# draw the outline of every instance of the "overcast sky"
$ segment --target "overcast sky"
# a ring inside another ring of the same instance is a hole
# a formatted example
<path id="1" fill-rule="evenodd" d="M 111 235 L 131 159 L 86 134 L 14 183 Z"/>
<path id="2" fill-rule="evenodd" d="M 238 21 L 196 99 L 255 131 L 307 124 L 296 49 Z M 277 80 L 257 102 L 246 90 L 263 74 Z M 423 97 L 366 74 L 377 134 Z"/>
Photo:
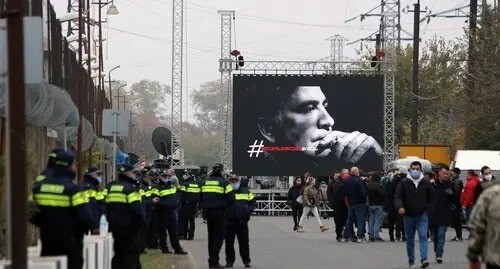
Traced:
<path id="1" fill-rule="evenodd" d="M 195 0 L 185 0 L 186 33 L 185 40 L 187 47 L 185 58 L 187 62 L 184 85 L 190 92 L 204 82 L 219 79 L 218 62 L 220 55 L 220 17 L 216 10 L 236 10 L 234 30 L 233 48 L 240 50 L 247 60 L 317 60 L 330 54 L 330 44 L 325 39 L 338 33 L 353 42 L 378 30 L 379 18 L 370 17 L 362 22 L 358 19 L 344 24 L 345 20 L 366 12 L 380 4 L 380 0 Z M 171 73 L 172 0 L 115 0 L 115 4 L 120 12 L 119 16 L 110 16 L 108 25 L 103 27 L 108 40 L 105 56 L 104 70 L 108 70 L 117 65 L 122 65 L 112 75 L 113 79 L 125 80 L 130 84 L 144 78 L 155 80 L 171 85 Z M 428 39 L 436 35 L 451 39 L 461 36 L 466 23 L 464 18 L 451 19 L 437 18 L 431 20 L 430 24 L 421 23 L 421 34 L 424 40 Z M 469 0 L 421 0 L 422 10 L 427 6 L 434 13 L 468 4 Z M 413 31 L 413 14 L 409 13 L 402 16 L 402 27 L 409 32 Z M 58 14 L 65 14 L 67 6 L 67 0 L 51 0 Z M 353 57 L 355 49 L 360 47 L 359 43 L 344 48 L 344 56 Z M 403 7 L 414 4 L 415 0 L 401 0 Z M 192 115 L 192 108 L 187 114 Z"/>

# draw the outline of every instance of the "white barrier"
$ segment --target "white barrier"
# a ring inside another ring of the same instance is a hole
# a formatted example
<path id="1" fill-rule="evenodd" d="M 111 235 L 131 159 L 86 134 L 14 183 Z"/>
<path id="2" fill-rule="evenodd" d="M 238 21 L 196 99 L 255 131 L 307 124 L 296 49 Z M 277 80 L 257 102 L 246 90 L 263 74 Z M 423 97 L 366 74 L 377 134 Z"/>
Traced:
<path id="1" fill-rule="evenodd" d="M 84 264 L 83 269 L 111 269 L 111 261 L 114 254 L 113 249 L 113 239 L 111 234 L 104 235 L 88 235 L 84 237 L 84 247 L 83 252 Z M 39 240 L 37 246 L 31 246 L 27 248 L 28 269 L 67 269 L 67 256 L 49 256 L 41 257 L 41 243 Z M 11 269 L 11 262 L 8 260 L 0 260 L 0 269 Z"/>

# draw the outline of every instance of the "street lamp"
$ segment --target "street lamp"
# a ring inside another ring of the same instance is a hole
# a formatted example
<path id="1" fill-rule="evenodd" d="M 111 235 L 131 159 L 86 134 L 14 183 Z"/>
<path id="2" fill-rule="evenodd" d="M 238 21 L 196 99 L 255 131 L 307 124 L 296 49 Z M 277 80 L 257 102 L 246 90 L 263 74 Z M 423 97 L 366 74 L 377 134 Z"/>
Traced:
<path id="1" fill-rule="evenodd" d="M 128 84 L 126 83 L 124 84 L 119 86 L 117 90 L 117 96 L 115 96 L 117 99 L 117 109 L 120 109 L 120 89 L 126 86 Z"/>
<path id="2" fill-rule="evenodd" d="M 126 96 L 130 94 L 130 95 L 134 95 L 133 91 L 132 90 L 128 92 L 126 92 L 124 93 L 123 98 L 123 109 L 125 109 L 125 104 L 129 102 L 130 101 L 126 101 Z"/>
<path id="3" fill-rule="evenodd" d="M 107 11 L 107 14 L 110 15 L 118 15 L 119 13 L 117 7 L 115 6 L 113 1 L 111 1 L 111 4 Z"/>
<path id="4" fill-rule="evenodd" d="M 119 65 L 117 66 L 116 66 L 109 71 L 108 74 L 109 89 L 109 93 L 110 99 L 111 109 L 113 109 L 112 95 L 111 84 L 111 72 L 118 68 L 120 68 L 120 65 Z M 102 58 L 102 55 L 101 56 Z"/>

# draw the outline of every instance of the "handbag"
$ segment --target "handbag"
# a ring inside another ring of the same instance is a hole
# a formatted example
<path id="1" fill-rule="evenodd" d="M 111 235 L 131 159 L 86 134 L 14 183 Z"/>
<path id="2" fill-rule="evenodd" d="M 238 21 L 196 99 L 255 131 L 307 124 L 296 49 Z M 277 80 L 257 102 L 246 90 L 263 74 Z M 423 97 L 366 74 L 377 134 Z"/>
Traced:
<path id="1" fill-rule="evenodd" d="M 303 195 L 299 195 L 301 196 L 297 197 L 296 202 L 300 204 L 303 204 Z"/>

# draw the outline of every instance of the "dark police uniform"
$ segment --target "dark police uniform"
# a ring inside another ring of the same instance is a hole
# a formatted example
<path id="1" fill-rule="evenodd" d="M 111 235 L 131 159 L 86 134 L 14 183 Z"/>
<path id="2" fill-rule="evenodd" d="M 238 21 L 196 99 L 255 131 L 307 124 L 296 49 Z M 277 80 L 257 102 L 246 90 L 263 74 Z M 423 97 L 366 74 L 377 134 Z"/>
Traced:
<path id="1" fill-rule="evenodd" d="M 195 217 L 198 205 L 200 198 L 201 187 L 195 182 L 193 177 L 189 177 L 186 181 L 182 183 L 180 188 L 181 196 L 181 207 L 180 212 L 181 226 L 179 230 L 179 234 L 184 238 L 189 240 L 193 240 L 194 236 L 195 228 Z"/>
<path id="2" fill-rule="evenodd" d="M 175 211 L 179 206 L 179 199 L 176 187 L 170 181 L 166 183 L 161 181 L 156 187 L 152 194 L 154 198 L 159 198 L 159 202 L 155 203 L 158 215 L 159 224 L 158 227 L 158 232 L 160 247 L 163 253 L 169 253 L 166 240 L 167 238 L 167 231 L 170 238 L 171 245 L 175 254 L 183 255 L 186 254 L 180 245 L 177 235 L 177 220 Z"/>
<path id="3" fill-rule="evenodd" d="M 114 239 L 114 256 L 112 260 L 112 269 L 128 268 L 133 269 L 141 268 L 139 257 L 140 253 L 140 242 L 139 231 L 145 223 L 144 209 L 141 203 L 141 199 L 137 182 L 123 173 L 125 173 L 133 170 L 133 166 L 126 164 L 120 168 L 119 180 L 110 183 L 107 188 L 108 192 L 106 199 L 106 207 L 109 225 Z"/>
<path id="4" fill-rule="evenodd" d="M 41 181 L 35 183 L 33 187 L 33 192 L 29 199 L 38 207 L 38 210 L 30 220 L 40 228 L 40 237 L 42 244 L 41 256 L 56 256 L 63 255 L 67 256 L 69 269 L 81 269 L 83 265 L 83 239 L 85 231 L 98 229 L 98 223 L 92 215 L 86 195 L 81 191 L 77 185 L 72 182 L 75 177 L 75 173 L 69 169 L 74 160 L 72 154 L 65 152 L 60 152 L 55 159 L 55 167 L 53 167 L 51 176 Z"/>
<path id="5" fill-rule="evenodd" d="M 228 207 L 234 200 L 234 194 L 231 185 L 222 176 L 223 165 L 219 164 L 216 164 L 213 169 L 210 177 L 200 183 L 201 193 L 200 202 L 205 214 L 207 220 L 208 238 L 208 246 L 209 258 L 208 262 L 210 268 L 223 268 L 223 266 L 219 264 L 219 253 L 223 244 L 225 234 L 226 218 L 225 214 Z"/>
<path id="6" fill-rule="evenodd" d="M 144 208 L 145 214 L 145 222 L 146 224 L 141 231 L 140 238 L 141 236 L 141 253 L 145 251 L 151 222 L 151 214 L 153 206 L 153 200 L 152 202 L 153 194 L 153 187 L 149 185 L 150 184 L 143 179 L 141 179 L 140 182 L 140 194 L 142 198 L 142 203 Z"/>
<path id="7" fill-rule="evenodd" d="M 241 186 L 239 189 L 234 191 L 235 195 L 235 202 L 229 206 L 226 216 L 227 216 L 227 226 L 225 242 L 225 248 L 227 267 L 232 267 L 235 260 L 235 253 L 234 246 L 235 236 L 238 240 L 239 252 L 245 267 L 250 267 L 251 259 L 250 260 L 248 222 L 250 219 L 250 215 L 253 211 L 255 207 L 255 198 L 253 193 L 251 193 L 247 186 Z"/>
<path id="8" fill-rule="evenodd" d="M 98 180 L 88 175 L 92 173 L 100 171 L 94 167 L 89 168 L 84 176 L 83 182 L 79 184 L 80 189 L 85 192 L 86 195 L 89 200 L 90 207 L 93 215 L 96 220 L 99 221 L 101 217 L 104 213 L 105 203 L 105 192 L 100 191 L 99 184 Z"/>

